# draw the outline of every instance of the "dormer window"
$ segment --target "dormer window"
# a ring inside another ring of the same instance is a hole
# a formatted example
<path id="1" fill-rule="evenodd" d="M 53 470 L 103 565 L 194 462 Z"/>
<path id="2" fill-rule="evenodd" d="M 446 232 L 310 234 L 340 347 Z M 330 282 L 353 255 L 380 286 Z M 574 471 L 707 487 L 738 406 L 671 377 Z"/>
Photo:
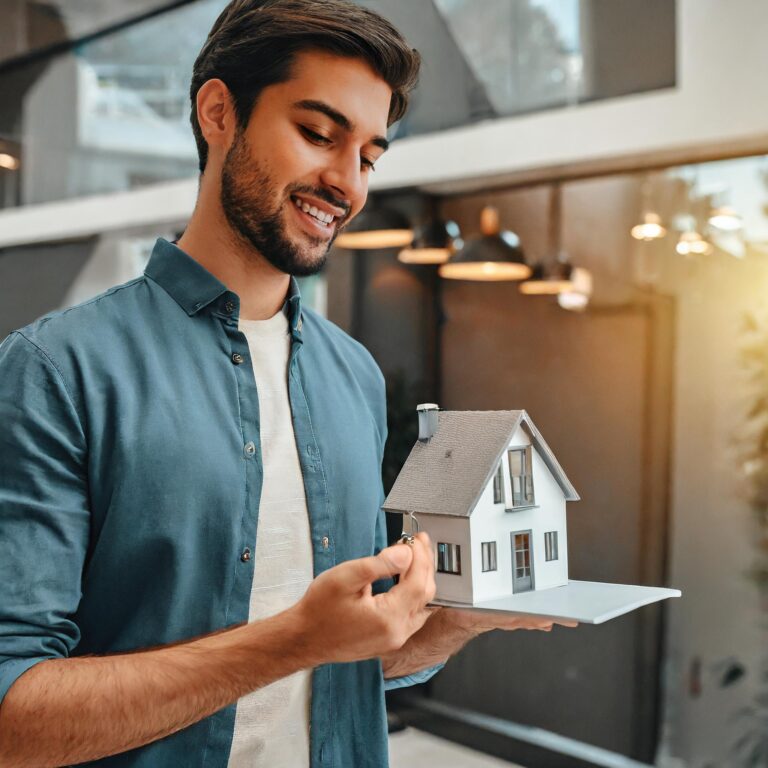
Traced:
<path id="1" fill-rule="evenodd" d="M 535 502 L 532 471 L 532 450 L 530 445 L 524 447 L 509 449 L 508 454 L 512 494 L 510 508 L 534 506 Z"/>
<path id="2" fill-rule="evenodd" d="M 505 499 L 504 495 L 503 468 L 501 461 L 494 476 L 493 487 L 493 495 L 494 503 L 504 503 Z"/>

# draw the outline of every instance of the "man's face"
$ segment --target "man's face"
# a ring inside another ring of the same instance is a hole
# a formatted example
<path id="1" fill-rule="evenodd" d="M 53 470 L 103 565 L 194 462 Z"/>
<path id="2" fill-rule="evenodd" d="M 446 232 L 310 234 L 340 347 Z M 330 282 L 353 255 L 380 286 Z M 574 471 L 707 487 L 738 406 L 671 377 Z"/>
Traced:
<path id="1" fill-rule="evenodd" d="M 230 226 L 280 271 L 299 276 L 313 274 L 322 267 L 336 234 L 361 210 L 366 200 L 370 167 L 386 149 L 386 127 L 391 94 L 389 86 L 362 60 L 345 58 L 317 50 L 297 55 L 290 81 L 263 89 L 245 130 L 236 136 L 226 156 L 221 177 L 221 204 Z"/>

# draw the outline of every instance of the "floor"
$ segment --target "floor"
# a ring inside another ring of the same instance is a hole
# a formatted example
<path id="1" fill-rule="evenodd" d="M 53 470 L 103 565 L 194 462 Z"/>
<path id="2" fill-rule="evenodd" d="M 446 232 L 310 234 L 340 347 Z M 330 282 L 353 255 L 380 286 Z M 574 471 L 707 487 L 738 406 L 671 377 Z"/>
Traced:
<path id="1" fill-rule="evenodd" d="M 415 765 L 436 765 L 442 768 L 522 768 L 506 761 L 491 757 L 416 729 L 409 727 L 402 731 L 391 734 L 389 739 L 390 761 L 390 768 L 411 768 Z"/>

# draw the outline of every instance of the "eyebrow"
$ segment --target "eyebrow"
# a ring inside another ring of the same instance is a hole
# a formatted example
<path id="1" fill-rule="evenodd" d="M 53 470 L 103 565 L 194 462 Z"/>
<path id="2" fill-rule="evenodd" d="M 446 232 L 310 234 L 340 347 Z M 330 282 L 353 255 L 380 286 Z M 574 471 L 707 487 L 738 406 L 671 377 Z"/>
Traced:
<path id="1" fill-rule="evenodd" d="M 293 104 L 293 108 L 319 112 L 325 115 L 329 118 L 337 125 L 347 132 L 352 133 L 355 129 L 355 124 L 351 121 L 346 116 L 323 101 L 315 100 L 301 100 Z M 381 148 L 385 151 L 389 148 L 390 142 L 383 136 L 377 135 L 370 139 L 371 143 Z"/>

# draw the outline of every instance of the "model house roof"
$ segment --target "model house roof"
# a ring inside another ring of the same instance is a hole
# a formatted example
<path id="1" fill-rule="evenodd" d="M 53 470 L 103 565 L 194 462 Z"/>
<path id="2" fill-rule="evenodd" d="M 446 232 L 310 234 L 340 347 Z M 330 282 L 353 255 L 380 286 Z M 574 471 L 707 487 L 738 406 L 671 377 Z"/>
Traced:
<path id="1" fill-rule="evenodd" d="M 469 516 L 497 467 L 518 426 L 522 425 L 530 436 L 531 442 L 561 488 L 567 501 L 579 500 L 579 496 L 525 410 L 508 411 L 439 411 L 437 430 L 428 441 L 417 441 L 383 506 L 385 510 L 393 512 Z"/>

